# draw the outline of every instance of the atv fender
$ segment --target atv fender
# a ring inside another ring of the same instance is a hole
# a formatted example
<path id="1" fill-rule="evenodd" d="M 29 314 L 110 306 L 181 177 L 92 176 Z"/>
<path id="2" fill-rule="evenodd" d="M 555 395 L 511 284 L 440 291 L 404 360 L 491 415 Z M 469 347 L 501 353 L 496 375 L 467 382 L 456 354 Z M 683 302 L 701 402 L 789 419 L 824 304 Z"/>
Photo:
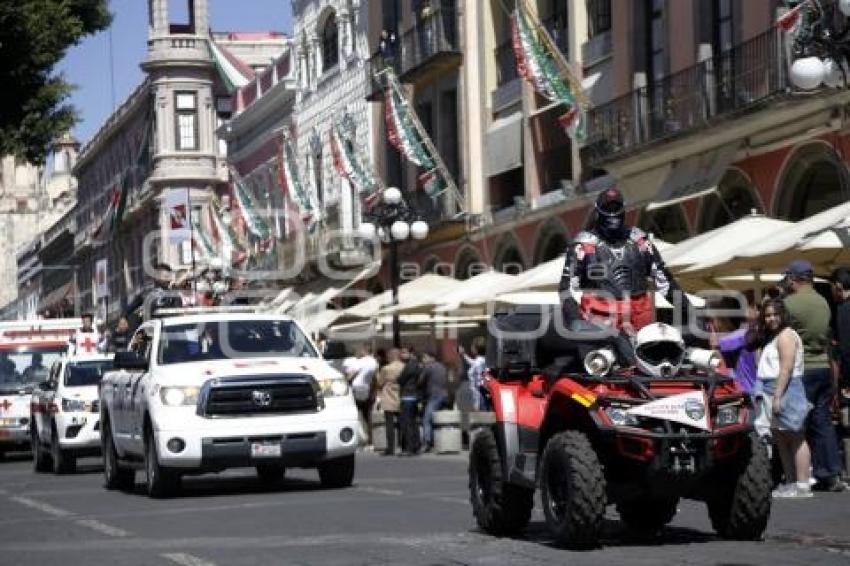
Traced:
<path id="1" fill-rule="evenodd" d="M 491 383 L 490 391 L 497 419 L 497 423 L 493 429 L 502 459 L 503 476 L 510 483 L 533 489 L 535 485 L 539 446 L 539 432 L 543 419 L 546 402 L 543 393 L 543 380 L 536 377 L 529 382 L 522 384 L 507 384 L 495 382 Z"/>

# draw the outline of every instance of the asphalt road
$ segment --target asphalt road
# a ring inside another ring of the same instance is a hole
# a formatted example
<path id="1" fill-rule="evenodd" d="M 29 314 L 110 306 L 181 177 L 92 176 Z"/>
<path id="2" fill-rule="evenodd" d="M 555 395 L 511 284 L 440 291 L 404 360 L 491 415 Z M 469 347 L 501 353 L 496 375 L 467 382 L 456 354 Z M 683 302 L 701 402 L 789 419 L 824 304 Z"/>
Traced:
<path id="1" fill-rule="evenodd" d="M 34 475 L 28 457 L 10 455 L 0 463 L 0 564 L 62 565 L 174 564 L 191 566 L 280 564 L 339 565 L 370 564 L 648 564 L 734 565 L 753 564 L 850 564 L 850 494 L 818 494 L 814 499 L 775 502 L 765 543 L 743 543 L 720 540 L 712 533 L 704 506 L 684 501 L 674 522 L 652 541 L 631 541 L 612 511 L 602 548 L 577 553 L 554 547 L 547 536 L 538 503 L 531 525 L 521 539 L 497 539 L 478 531 L 467 500 L 465 456 L 426 456 L 414 459 L 385 458 L 363 453 L 359 456 L 355 487 L 339 490 L 321 490 L 314 470 L 292 470 L 278 488 L 263 487 L 249 470 L 236 470 L 219 475 L 185 479 L 182 493 L 174 499 L 152 500 L 143 495 L 139 484 L 134 494 L 104 491 L 99 460 L 82 460 L 79 474 L 67 476 Z"/>

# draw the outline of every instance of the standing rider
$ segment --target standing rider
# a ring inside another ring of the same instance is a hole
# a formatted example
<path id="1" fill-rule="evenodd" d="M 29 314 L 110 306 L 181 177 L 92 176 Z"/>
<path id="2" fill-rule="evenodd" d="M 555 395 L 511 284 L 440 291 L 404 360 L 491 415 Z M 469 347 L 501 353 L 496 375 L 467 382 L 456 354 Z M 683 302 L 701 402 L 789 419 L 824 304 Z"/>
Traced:
<path id="1" fill-rule="evenodd" d="M 673 297 L 680 289 L 666 268 L 660 255 L 645 233 L 639 229 L 625 225 L 625 205 L 622 193 L 613 187 L 601 192 L 596 201 L 593 227 L 578 234 L 567 248 L 564 268 L 559 287 L 566 329 L 576 328 L 579 320 L 608 325 L 632 335 L 653 321 L 653 303 L 648 283 L 651 276 L 657 289 L 675 306 Z M 574 292 L 582 292 L 580 303 L 575 300 Z"/>

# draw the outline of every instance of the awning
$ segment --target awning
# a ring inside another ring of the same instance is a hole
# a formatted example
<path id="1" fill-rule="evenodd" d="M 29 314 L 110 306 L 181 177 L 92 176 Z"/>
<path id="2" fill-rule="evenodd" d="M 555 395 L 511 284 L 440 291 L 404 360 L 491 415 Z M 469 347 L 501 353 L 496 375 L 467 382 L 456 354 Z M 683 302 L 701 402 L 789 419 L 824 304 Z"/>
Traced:
<path id="1" fill-rule="evenodd" d="M 487 156 L 488 154 L 487 173 L 490 177 L 521 167 L 523 161 L 522 150 L 522 112 L 517 112 L 506 117 L 501 118 L 493 122 L 486 134 Z"/>
<path id="2" fill-rule="evenodd" d="M 717 191 L 719 185 L 728 167 L 732 163 L 739 148 L 739 144 L 732 144 L 696 155 L 678 160 L 673 166 L 667 178 L 651 203 L 647 206 L 647 210 L 653 210 L 673 205 Z"/>
<path id="3" fill-rule="evenodd" d="M 40 301 L 39 309 L 51 308 L 57 305 L 61 302 L 70 297 L 73 291 L 73 281 L 69 281 L 49 293 L 45 298 Z"/>
<path id="4" fill-rule="evenodd" d="M 614 172 L 609 172 L 616 180 L 617 187 L 622 191 L 627 203 L 632 204 L 638 204 L 652 200 L 658 193 L 660 188 L 671 171 L 672 166 L 668 163 L 649 170 L 625 177 L 621 177 Z"/>

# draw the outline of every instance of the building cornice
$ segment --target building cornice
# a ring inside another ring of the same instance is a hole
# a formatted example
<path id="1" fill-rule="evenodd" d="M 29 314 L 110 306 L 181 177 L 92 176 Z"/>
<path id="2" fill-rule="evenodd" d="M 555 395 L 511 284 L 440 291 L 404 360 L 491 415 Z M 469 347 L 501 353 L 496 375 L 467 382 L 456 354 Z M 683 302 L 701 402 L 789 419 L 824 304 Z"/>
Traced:
<path id="1" fill-rule="evenodd" d="M 89 162 L 109 141 L 113 135 L 119 131 L 142 105 L 146 101 L 150 91 L 151 81 L 146 78 L 108 118 L 103 125 L 90 140 L 82 147 L 72 171 L 75 176 L 79 177 L 79 172 L 87 166 Z"/>

